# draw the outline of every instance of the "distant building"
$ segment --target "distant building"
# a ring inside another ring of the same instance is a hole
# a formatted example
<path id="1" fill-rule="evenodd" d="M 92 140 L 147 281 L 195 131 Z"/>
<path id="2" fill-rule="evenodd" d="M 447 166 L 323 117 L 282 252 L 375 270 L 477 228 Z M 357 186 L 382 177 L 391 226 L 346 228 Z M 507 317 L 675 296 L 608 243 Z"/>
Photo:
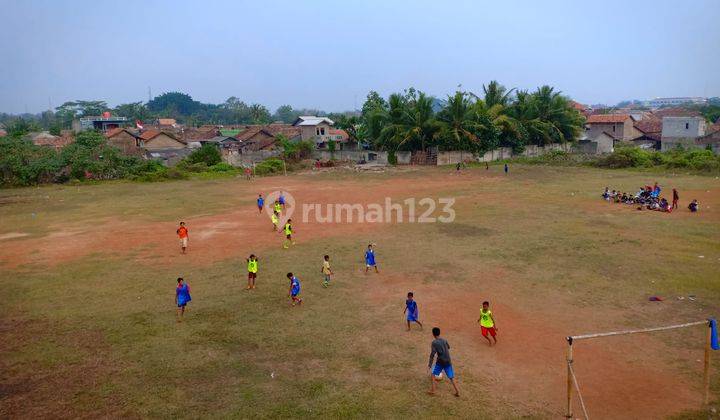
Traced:
<path id="1" fill-rule="evenodd" d="M 186 148 L 186 144 L 171 133 L 159 130 L 147 130 L 139 135 L 140 142 L 140 146 L 148 151 L 165 150 L 174 150 Z"/>
<path id="2" fill-rule="evenodd" d="M 695 116 L 685 117 L 681 116 L 677 117 L 671 117 L 667 116 L 662 118 L 661 151 L 671 150 L 679 146 L 686 148 L 692 148 L 697 146 L 695 139 L 706 135 L 706 123 L 704 118 Z"/>
<path id="3" fill-rule="evenodd" d="M 309 116 L 299 116 L 292 125 L 301 129 L 301 139 L 304 141 L 313 141 L 318 149 L 326 149 L 330 141 L 337 141 L 330 132 L 334 123 L 331 119 L 325 117 Z"/>
<path id="4" fill-rule="evenodd" d="M 51 135 L 47 130 L 42 132 L 31 132 L 24 136 L 27 139 L 37 146 L 50 147 L 59 150 L 75 141 L 71 133 L 65 132 L 60 136 Z"/>
<path id="5" fill-rule="evenodd" d="M 717 131 L 713 130 L 708 134 L 695 140 L 698 147 L 702 147 L 703 148 L 708 147 L 716 154 L 720 154 L 720 126 Z"/>
<path id="6" fill-rule="evenodd" d="M 701 97 L 667 97 L 663 98 L 655 98 L 651 100 L 647 101 L 647 106 L 654 108 L 658 108 L 668 106 L 675 106 L 687 104 L 703 104 L 707 103 L 707 98 Z"/>
<path id="7" fill-rule="evenodd" d="M 287 124 L 271 124 L 264 126 L 256 126 L 250 127 L 239 133 L 236 137 L 240 142 L 240 151 L 247 152 L 265 150 L 273 150 L 278 147 L 278 136 L 282 135 L 287 139 L 291 141 L 296 141 L 301 139 L 301 129 Z"/>
<path id="8" fill-rule="evenodd" d="M 102 132 L 106 132 L 112 129 L 126 126 L 129 120 L 125 117 L 111 116 L 108 111 L 101 116 L 93 116 L 83 117 L 78 120 L 73 121 L 72 125 L 73 131 L 77 132 L 89 130 L 97 130 Z"/>
<path id="9" fill-rule="evenodd" d="M 598 154 L 613 153 L 617 139 L 613 136 L 606 132 L 601 132 L 591 140 L 589 139 L 579 140 L 575 146 L 575 150 L 580 153 L 589 154 Z"/>
<path id="10" fill-rule="evenodd" d="M 595 114 L 588 117 L 586 123 L 586 135 L 589 140 L 593 140 L 601 134 L 605 133 L 613 137 L 618 141 L 629 141 L 640 134 L 634 127 L 635 120 L 631 115 L 625 114 Z"/>
<path id="11" fill-rule="evenodd" d="M 143 152 L 140 146 L 142 140 L 139 135 L 125 128 L 116 128 L 106 132 L 105 136 L 109 144 L 121 150 L 125 155 L 134 155 L 139 156 L 143 154 Z"/>
<path id="12" fill-rule="evenodd" d="M 177 122 L 175 119 L 169 118 L 159 118 L 157 121 L 157 126 L 164 129 L 175 128 L 177 127 Z"/>

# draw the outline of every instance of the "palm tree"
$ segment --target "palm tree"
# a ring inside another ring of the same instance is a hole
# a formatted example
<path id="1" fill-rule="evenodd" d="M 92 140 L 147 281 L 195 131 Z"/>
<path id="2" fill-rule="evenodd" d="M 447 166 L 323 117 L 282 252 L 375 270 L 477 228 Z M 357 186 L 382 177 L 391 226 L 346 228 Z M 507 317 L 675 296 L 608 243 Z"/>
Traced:
<path id="1" fill-rule="evenodd" d="M 458 147 L 463 150 L 479 151 L 482 147 L 482 142 L 479 134 L 488 129 L 491 122 L 487 121 L 483 121 L 482 114 L 479 114 L 469 99 L 470 95 L 463 92 L 458 91 L 453 96 L 449 96 L 446 107 L 438 113 L 438 121 L 443 125 L 439 135 L 445 140 L 445 147 Z"/>
<path id="2" fill-rule="evenodd" d="M 425 150 L 426 146 L 430 144 L 440 129 L 440 125 L 434 118 L 434 113 L 432 108 L 433 98 L 428 96 L 422 92 L 419 92 L 416 98 L 412 99 L 406 106 L 403 127 L 404 133 L 398 147 L 408 143 L 414 146 L 418 146 L 420 150 Z"/>
<path id="3" fill-rule="evenodd" d="M 487 86 L 483 85 L 484 99 L 485 104 L 489 107 L 496 105 L 500 105 L 505 108 L 511 100 L 511 96 L 515 88 L 508 90 L 502 85 L 498 81 L 492 80 Z"/>

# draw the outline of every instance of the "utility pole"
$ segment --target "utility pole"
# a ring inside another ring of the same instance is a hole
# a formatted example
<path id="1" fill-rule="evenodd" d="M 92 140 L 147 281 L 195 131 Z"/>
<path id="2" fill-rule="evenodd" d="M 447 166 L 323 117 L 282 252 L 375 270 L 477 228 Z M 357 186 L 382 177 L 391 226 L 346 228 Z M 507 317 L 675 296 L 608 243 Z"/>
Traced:
<path id="1" fill-rule="evenodd" d="M 151 88 L 152 87 L 148 86 L 148 101 L 149 103 L 152 99 Z"/>

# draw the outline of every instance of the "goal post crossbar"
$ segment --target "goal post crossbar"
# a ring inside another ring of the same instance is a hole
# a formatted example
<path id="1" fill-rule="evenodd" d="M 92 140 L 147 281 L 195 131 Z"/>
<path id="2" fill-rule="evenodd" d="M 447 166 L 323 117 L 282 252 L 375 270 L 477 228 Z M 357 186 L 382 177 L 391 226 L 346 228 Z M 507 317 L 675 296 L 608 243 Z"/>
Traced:
<path id="1" fill-rule="evenodd" d="M 665 326 L 631 330 L 616 331 L 600 333 L 587 334 L 565 337 L 568 344 L 566 360 L 567 362 L 567 395 L 566 418 L 572 418 L 572 397 L 573 389 L 578 394 L 585 419 L 589 417 L 588 416 L 584 402 L 580 393 L 579 385 L 573 367 L 573 345 L 574 341 L 605 337 L 662 331 L 704 325 L 708 326 L 706 341 L 704 348 L 705 353 L 703 383 L 704 381 L 704 402 L 706 406 L 709 402 L 709 380 L 711 341 L 712 323 L 712 319 Z"/>
<path id="2" fill-rule="evenodd" d="M 660 327 L 631 330 L 617 331 L 601 333 L 588 334 L 572 336 L 568 336 L 567 339 L 570 344 L 574 341 L 579 340 L 603 337 L 611 336 L 632 334 L 650 332 L 659 331 L 682 328 L 704 324 L 709 324 L 709 320 L 702 320 L 704 321 L 699 321 Z"/>

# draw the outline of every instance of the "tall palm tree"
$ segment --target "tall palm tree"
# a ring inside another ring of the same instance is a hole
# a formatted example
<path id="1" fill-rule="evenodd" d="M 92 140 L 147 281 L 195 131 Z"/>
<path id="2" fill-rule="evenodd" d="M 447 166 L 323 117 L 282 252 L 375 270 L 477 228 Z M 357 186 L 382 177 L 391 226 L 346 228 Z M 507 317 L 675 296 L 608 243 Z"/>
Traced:
<path id="1" fill-rule="evenodd" d="M 504 107 L 508 105 L 511 100 L 511 96 L 515 89 L 515 88 L 508 90 L 501 84 L 493 79 L 487 86 L 483 85 L 484 99 L 485 104 L 489 107 L 496 105 L 500 105 Z"/>
<path id="2" fill-rule="evenodd" d="M 468 94 L 458 91 L 453 96 L 449 96 L 446 107 L 438 113 L 438 120 L 442 125 L 442 129 L 440 135 L 445 141 L 445 147 L 459 147 L 466 150 L 478 150 L 481 146 L 481 139 L 479 135 L 482 131 L 488 129 L 487 123 L 478 118 L 479 115 L 474 108 Z"/>
<path id="3" fill-rule="evenodd" d="M 425 150 L 426 146 L 430 144 L 439 130 L 441 125 L 434 119 L 434 113 L 432 108 L 433 98 L 428 96 L 422 92 L 419 92 L 416 98 L 413 99 L 407 104 L 403 124 L 404 134 L 398 146 L 408 143 L 415 145 L 421 150 Z"/>

